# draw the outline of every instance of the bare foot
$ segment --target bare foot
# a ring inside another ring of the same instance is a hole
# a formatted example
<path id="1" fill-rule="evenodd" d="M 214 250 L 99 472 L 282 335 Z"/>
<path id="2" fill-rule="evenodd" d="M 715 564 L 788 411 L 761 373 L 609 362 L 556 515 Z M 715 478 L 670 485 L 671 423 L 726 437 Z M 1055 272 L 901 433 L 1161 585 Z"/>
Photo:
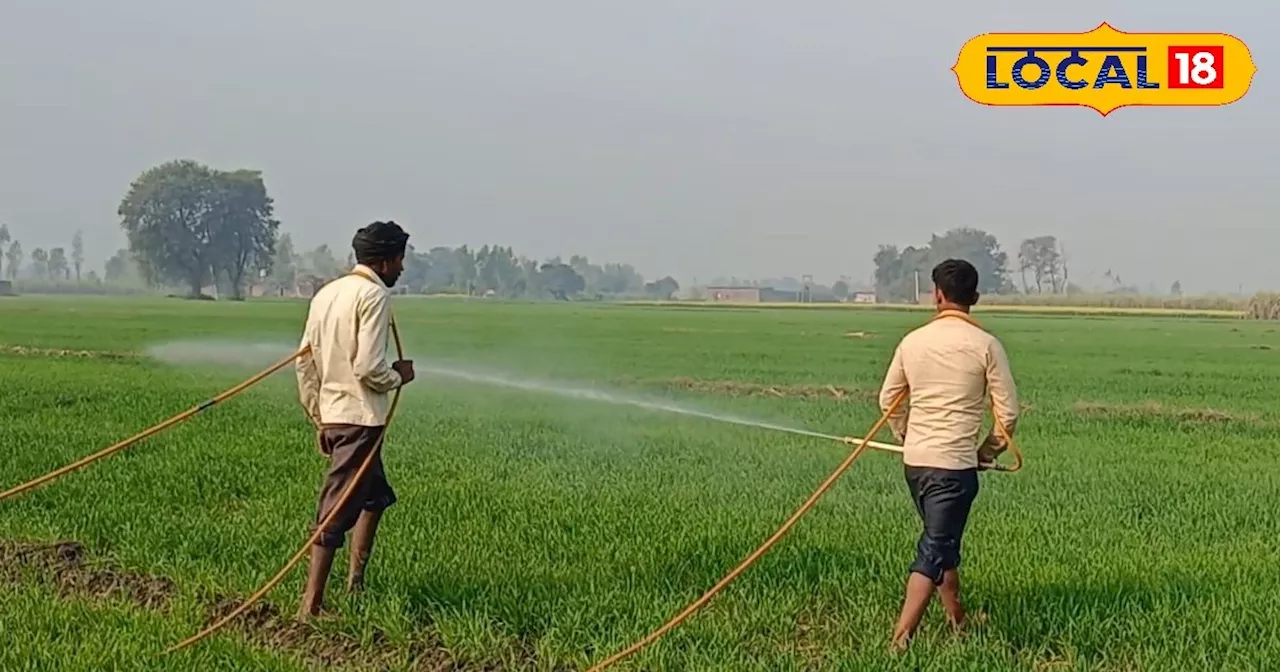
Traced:
<path id="1" fill-rule="evenodd" d="M 910 639 L 905 637 L 895 637 L 891 642 L 889 648 L 891 654 L 896 655 L 900 655 L 904 654 L 908 651 L 910 644 Z"/>
<path id="2" fill-rule="evenodd" d="M 319 621 L 326 621 L 335 619 L 337 614 L 325 607 L 321 607 L 317 612 L 310 612 L 304 609 L 299 611 L 295 616 L 295 620 L 301 623 L 310 624 Z"/>

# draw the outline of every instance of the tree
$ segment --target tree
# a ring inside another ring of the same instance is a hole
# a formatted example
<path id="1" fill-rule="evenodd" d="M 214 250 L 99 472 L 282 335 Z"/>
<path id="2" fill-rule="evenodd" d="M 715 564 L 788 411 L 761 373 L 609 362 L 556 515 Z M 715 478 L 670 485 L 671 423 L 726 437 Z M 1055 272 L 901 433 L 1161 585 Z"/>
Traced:
<path id="1" fill-rule="evenodd" d="M 132 266 L 128 251 L 124 249 L 120 249 L 105 263 L 104 270 L 104 278 L 106 282 L 111 283 L 120 282 L 130 275 Z"/>
<path id="2" fill-rule="evenodd" d="M 81 282 L 81 271 L 84 260 L 84 249 L 82 232 L 78 230 L 73 236 L 72 245 L 72 257 L 71 257 L 77 283 Z"/>
<path id="3" fill-rule="evenodd" d="M 645 292 L 652 297 L 662 300 L 669 300 L 680 288 L 679 283 L 670 276 L 666 276 L 657 281 L 644 284 Z"/>
<path id="4" fill-rule="evenodd" d="M 302 264 L 308 273 L 327 280 L 335 278 L 342 273 L 341 264 L 335 256 L 327 244 L 322 244 L 305 255 L 302 260 Z"/>
<path id="5" fill-rule="evenodd" d="M 64 248 L 53 248 L 49 251 L 47 262 L 49 276 L 53 279 L 69 279 L 71 274 L 70 266 L 68 262 Z"/>
<path id="6" fill-rule="evenodd" d="M 247 277 L 257 277 L 261 271 L 270 270 L 279 224 L 273 217 L 273 200 L 268 195 L 260 172 L 248 170 L 214 173 L 212 201 L 213 205 L 211 241 L 214 248 L 213 269 L 223 271 L 229 279 L 233 297 L 238 299 L 243 297 Z"/>
<path id="7" fill-rule="evenodd" d="M 147 280 L 151 282 L 171 281 L 185 283 L 197 298 L 206 282 L 222 277 L 228 280 L 235 296 L 241 296 L 246 276 L 269 265 L 279 223 L 272 218 L 272 201 L 267 195 L 259 172 L 247 170 L 219 171 L 190 160 L 176 160 L 146 170 L 133 182 L 118 209 L 122 227 L 127 233 L 130 249 Z"/>
<path id="8" fill-rule="evenodd" d="M 832 296 L 839 301 L 845 301 L 849 294 L 849 285 L 845 280 L 841 279 L 836 281 L 831 287 Z"/>
<path id="9" fill-rule="evenodd" d="M 268 284 L 275 292 L 292 294 L 297 292 L 297 277 L 299 263 L 290 234 L 285 233 L 279 235 L 274 245 L 274 255 L 268 280 Z"/>
<path id="10" fill-rule="evenodd" d="M 12 239 L 8 227 L 4 224 L 0 224 L 0 250 L 4 250 L 5 246 L 9 245 L 9 244 Z M 1 267 L 0 270 L 4 270 Z"/>
<path id="11" fill-rule="evenodd" d="M 10 245 L 8 250 L 5 255 L 8 264 L 7 269 L 8 276 L 10 280 L 16 279 L 20 270 L 24 255 L 20 241 L 14 240 Z"/>
<path id="12" fill-rule="evenodd" d="M 876 285 L 877 301 L 918 303 L 917 279 L 921 280 L 919 286 L 922 292 L 928 281 L 932 266 L 930 262 L 932 251 L 928 248 L 908 247 L 900 251 L 893 245 L 880 247 L 874 258 L 876 268 L 874 277 Z"/>
<path id="13" fill-rule="evenodd" d="M 1060 293 L 1066 290 L 1067 276 L 1065 255 L 1057 239 L 1050 235 L 1024 239 L 1020 245 L 1018 256 L 1024 292 L 1031 293 L 1031 286 L 1026 277 L 1027 271 L 1031 271 L 1036 293 L 1045 293 L 1046 282 L 1051 293 Z"/>
<path id="14" fill-rule="evenodd" d="M 33 271 L 37 278 L 44 279 L 48 271 L 49 253 L 42 248 L 36 248 L 32 253 L 32 258 Z"/>
<path id="15" fill-rule="evenodd" d="M 1007 254 L 1001 250 L 998 240 L 992 235 L 982 230 L 970 228 L 956 228 L 946 232 L 941 236 L 933 235 L 928 247 L 930 271 L 934 265 L 948 258 L 962 259 L 973 264 L 979 275 L 978 292 L 984 294 L 997 294 L 1008 293 L 1014 288 L 1009 279 Z M 929 277 L 922 273 L 922 279 Z"/>
<path id="16" fill-rule="evenodd" d="M 193 298 L 199 297 L 206 281 L 210 279 L 213 267 L 212 232 L 211 227 L 213 171 L 204 165 L 188 160 L 179 160 L 159 165 L 144 172 L 134 181 L 118 209 L 129 243 L 129 247 L 146 279 L 153 283 L 168 281 L 181 282 L 187 285 Z"/>
<path id="17" fill-rule="evenodd" d="M 572 267 L 557 260 L 553 260 L 542 265 L 539 271 L 543 287 L 555 298 L 559 300 L 567 300 L 581 292 L 585 289 L 585 280 Z"/>
<path id="18" fill-rule="evenodd" d="M 1172 285 L 1170 290 L 1170 294 L 1174 297 L 1181 297 L 1183 294 L 1182 287 L 1180 281 L 1175 280 Z"/>

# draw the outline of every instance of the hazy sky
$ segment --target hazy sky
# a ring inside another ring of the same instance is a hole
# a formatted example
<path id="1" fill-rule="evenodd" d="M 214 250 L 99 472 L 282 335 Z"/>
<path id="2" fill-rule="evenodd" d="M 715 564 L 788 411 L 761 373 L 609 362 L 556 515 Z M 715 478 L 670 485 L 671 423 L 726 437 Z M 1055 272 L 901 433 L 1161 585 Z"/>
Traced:
<path id="1" fill-rule="evenodd" d="M 94 268 L 124 242 L 114 210 L 134 176 L 154 163 L 190 157 L 221 168 L 261 168 L 284 225 L 301 245 L 347 244 L 354 229 L 371 219 L 394 218 L 409 229 L 417 246 L 500 243 L 537 257 L 581 252 L 596 261 L 630 261 L 650 278 L 669 273 L 683 282 L 720 275 L 867 278 L 877 243 L 918 244 L 954 225 L 986 228 L 1012 252 L 1026 235 L 1057 234 L 1066 243 L 1076 277 L 1095 277 L 1112 267 L 1128 281 L 1165 290 L 1176 278 L 1190 291 L 1278 288 L 1280 103 L 1270 74 L 1280 43 L 1280 7 L 1263 0 L 1131 0 L 1127 2 L 913 2 L 713 0 L 364 1 L 306 0 L 0 0 L 0 215 L 26 247 L 68 245 L 74 229 L 83 229 Z M 967 38 L 991 31 L 1084 31 L 1104 20 L 1124 31 L 1228 31 L 1247 42 L 1260 69 L 1246 98 L 1227 108 L 1122 109 L 1105 118 L 1086 108 L 987 108 L 965 99 L 949 69 Z"/>

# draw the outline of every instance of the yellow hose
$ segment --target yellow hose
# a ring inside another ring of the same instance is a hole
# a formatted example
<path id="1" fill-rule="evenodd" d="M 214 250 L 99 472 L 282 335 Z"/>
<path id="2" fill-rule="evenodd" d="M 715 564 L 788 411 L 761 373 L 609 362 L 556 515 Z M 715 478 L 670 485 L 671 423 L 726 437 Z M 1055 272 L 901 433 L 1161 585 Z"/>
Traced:
<path id="1" fill-rule="evenodd" d="M 40 486 L 64 475 L 123 450 L 139 442 L 185 421 L 205 410 L 240 393 L 283 368 L 311 349 L 307 346 L 259 373 L 197 406 L 176 415 L 133 436 L 49 473 L 0 493 L 0 501 L 4 500 Z"/>

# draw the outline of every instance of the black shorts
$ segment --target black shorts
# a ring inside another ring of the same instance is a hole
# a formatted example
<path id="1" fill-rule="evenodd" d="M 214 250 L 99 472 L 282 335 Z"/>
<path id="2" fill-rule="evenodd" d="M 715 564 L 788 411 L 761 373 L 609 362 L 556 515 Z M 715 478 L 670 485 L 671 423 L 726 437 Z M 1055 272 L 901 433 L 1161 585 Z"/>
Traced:
<path id="1" fill-rule="evenodd" d="M 905 466 L 905 477 L 912 497 L 923 524 L 923 530 L 917 545 L 917 555 L 909 570 L 928 577 L 936 584 L 941 584 L 944 572 L 959 567 L 961 542 L 971 507 L 979 489 L 978 469 L 951 470 L 936 468 Z"/>
<path id="2" fill-rule="evenodd" d="M 377 444 L 386 427 L 369 427 L 353 425 L 330 425 L 322 428 L 319 438 L 320 450 L 330 458 L 330 467 L 325 476 L 319 497 L 318 509 L 312 530 L 321 522 L 346 491 L 365 459 Z M 385 475 L 380 449 L 363 477 L 343 507 L 317 539 L 316 545 L 334 549 L 342 547 L 345 535 L 354 525 L 362 511 L 382 511 L 394 504 L 397 498 Z"/>

